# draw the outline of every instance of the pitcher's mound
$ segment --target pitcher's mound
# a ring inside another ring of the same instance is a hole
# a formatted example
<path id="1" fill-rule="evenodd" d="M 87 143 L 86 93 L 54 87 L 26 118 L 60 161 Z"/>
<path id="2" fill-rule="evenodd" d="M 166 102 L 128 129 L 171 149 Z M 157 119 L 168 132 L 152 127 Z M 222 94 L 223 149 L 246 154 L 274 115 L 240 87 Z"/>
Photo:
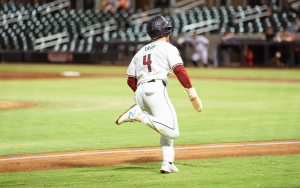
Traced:
<path id="1" fill-rule="evenodd" d="M 21 108 L 25 108 L 34 107 L 38 105 L 36 103 L 28 102 L 11 101 L 10 101 L 0 101 L 0 109 L 8 109 Z"/>

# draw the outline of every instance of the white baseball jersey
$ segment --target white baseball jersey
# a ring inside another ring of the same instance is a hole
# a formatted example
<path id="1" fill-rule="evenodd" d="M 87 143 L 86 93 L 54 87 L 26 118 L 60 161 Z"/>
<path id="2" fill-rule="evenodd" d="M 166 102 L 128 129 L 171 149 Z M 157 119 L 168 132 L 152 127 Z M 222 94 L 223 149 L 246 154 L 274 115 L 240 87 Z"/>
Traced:
<path id="1" fill-rule="evenodd" d="M 168 84 L 169 80 L 168 76 L 172 73 L 174 67 L 179 64 L 183 64 L 182 58 L 180 56 L 178 49 L 174 46 L 163 40 L 158 40 L 147 45 L 140 49 L 138 52 L 133 58 L 128 68 L 127 72 L 127 76 L 137 78 L 138 84 L 147 82 L 154 79 L 157 80 L 161 80 Z"/>
<path id="2" fill-rule="evenodd" d="M 194 39 L 193 37 L 189 37 L 188 36 L 187 41 L 192 43 L 196 43 L 197 49 L 195 50 L 202 50 L 207 48 L 206 44 L 210 41 L 206 38 L 202 36 L 198 36 Z"/>

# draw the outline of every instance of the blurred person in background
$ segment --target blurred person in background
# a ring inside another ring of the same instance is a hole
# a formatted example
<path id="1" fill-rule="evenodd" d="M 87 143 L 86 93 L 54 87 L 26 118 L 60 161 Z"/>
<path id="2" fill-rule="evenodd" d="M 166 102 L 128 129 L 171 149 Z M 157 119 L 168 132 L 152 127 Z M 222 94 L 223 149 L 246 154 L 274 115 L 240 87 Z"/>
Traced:
<path id="1" fill-rule="evenodd" d="M 226 48 L 221 49 L 221 52 L 222 60 L 225 66 L 229 66 L 230 62 L 231 53 L 231 49 L 230 47 L 226 47 Z M 230 28 L 227 28 L 225 32 L 224 33 L 224 34 L 221 39 L 223 43 L 224 42 L 233 42 L 235 41 L 235 37 L 233 33 L 231 32 Z"/>
<path id="2" fill-rule="evenodd" d="M 280 36 L 275 34 L 274 31 L 273 27 L 268 27 L 265 34 L 262 36 L 262 40 L 269 41 L 278 41 L 279 43 L 280 39 Z"/>
<path id="3" fill-rule="evenodd" d="M 284 64 L 280 66 L 284 67 L 282 66 L 289 66 L 290 64 L 290 50 L 291 46 L 284 45 L 283 47 L 282 45 L 283 50 L 282 48 L 282 53 L 281 60 Z M 294 36 L 290 34 L 291 33 L 287 30 L 282 31 L 281 40 L 286 42 L 290 42 L 295 40 Z M 295 48 L 291 49 L 294 50 L 295 50 Z"/>
<path id="4" fill-rule="evenodd" d="M 293 35 L 292 36 L 288 30 L 284 30 L 282 33 L 281 38 L 282 41 L 287 41 L 288 42 L 296 40 L 295 39 Z"/>
<path id="5" fill-rule="evenodd" d="M 126 11 L 128 8 L 127 1 L 125 0 L 119 0 L 117 5 L 116 6 L 117 11 L 124 10 Z"/>
<path id="6" fill-rule="evenodd" d="M 289 29 L 290 32 L 292 33 L 296 33 L 300 32 L 300 21 L 299 17 L 295 17 L 294 20 L 294 21 Z M 294 56 L 295 54 L 295 60 L 294 60 L 297 64 L 297 62 L 299 63 L 300 54 L 299 53 L 300 49 L 299 51 L 299 45 L 295 45 L 294 48 L 295 52 Z M 294 38 L 292 41 L 295 40 Z"/>
<path id="7" fill-rule="evenodd" d="M 208 52 L 209 40 L 206 38 L 202 36 L 199 36 L 194 32 L 192 36 L 185 39 L 185 41 L 191 44 L 194 50 L 194 52 L 191 58 L 193 63 L 195 67 L 198 67 L 198 63 L 197 62 L 201 59 L 205 68 L 206 67 L 208 66 Z"/>
<path id="8" fill-rule="evenodd" d="M 293 22 L 289 29 L 290 32 L 292 33 L 296 33 L 300 31 L 300 21 L 299 17 L 295 17 Z"/>
<path id="9" fill-rule="evenodd" d="M 292 13 L 297 13 L 297 11 L 291 7 L 289 3 L 286 1 L 284 1 L 283 6 L 280 13 L 281 14 L 285 13 L 289 15 L 292 15 Z"/>
<path id="10" fill-rule="evenodd" d="M 249 49 L 248 45 L 245 45 L 244 48 L 245 64 L 245 66 L 250 67 L 254 66 L 253 65 L 253 54 L 252 50 Z"/>
<path id="11" fill-rule="evenodd" d="M 141 18 L 145 18 L 149 16 L 147 15 L 149 14 L 145 13 L 146 11 L 150 10 L 149 5 L 147 4 L 145 4 L 143 10 L 143 12 L 141 14 Z"/>
<path id="12" fill-rule="evenodd" d="M 111 0 L 105 0 L 103 1 L 102 2 L 103 6 L 103 10 L 105 10 L 109 11 L 113 9 L 114 5 Z"/>
<path id="13" fill-rule="evenodd" d="M 272 13 L 273 6 L 273 2 L 270 0 L 262 0 L 262 3 L 260 3 L 264 6 L 267 6 L 269 8 L 267 8 L 269 15 L 269 17 Z"/>
<path id="14" fill-rule="evenodd" d="M 116 10 L 118 11 L 123 10 L 127 10 L 128 8 L 126 0 L 107 0 L 103 1 L 103 4 L 104 10 L 108 10 L 112 11 Z"/>
<path id="15" fill-rule="evenodd" d="M 261 0 L 261 4 L 264 6 L 265 5 L 271 8 L 272 8 L 274 3 L 273 2 L 272 0 Z"/>
<path id="16" fill-rule="evenodd" d="M 270 61 L 269 62 L 270 65 L 273 66 L 282 67 L 283 64 L 282 63 L 280 60 L 281 56 L 280 48 L 275 46 L 271 46 L 270 48 L 269 46 L 269 54 L 272 54 L 272 57 Z M 265 35 L 262 36 L 262 40 L 268 41 L 271 42 L 281 42 L 281 38 L 280 35 L 276 35 L 274 32 L 274 31 L 273 27 L 268 27 L 266 31 Z"/>

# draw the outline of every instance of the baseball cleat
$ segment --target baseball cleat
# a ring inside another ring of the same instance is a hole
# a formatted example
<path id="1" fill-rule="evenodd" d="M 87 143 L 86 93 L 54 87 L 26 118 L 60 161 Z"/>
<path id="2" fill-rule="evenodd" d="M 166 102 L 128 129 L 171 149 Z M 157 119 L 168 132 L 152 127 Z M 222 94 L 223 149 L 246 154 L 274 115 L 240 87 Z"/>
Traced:
<path id="1" fill-rule="evenodd" d="M 142 111 L 139 105 L 134 105 L 125 112 L 117 119 L 116 124 L 119 125 L 125 122 L 134 122 L 139 121 L 138 115 L 142 112 Z"/>
<path id="2" fill-rule="evenodd" d="M 178 168 L 172 163 L 171 164 L 167 161 L 164 161 L 161 168 L 160 172 L 164 174 L 166 174 L 174 172 L 179 172 Z"/>

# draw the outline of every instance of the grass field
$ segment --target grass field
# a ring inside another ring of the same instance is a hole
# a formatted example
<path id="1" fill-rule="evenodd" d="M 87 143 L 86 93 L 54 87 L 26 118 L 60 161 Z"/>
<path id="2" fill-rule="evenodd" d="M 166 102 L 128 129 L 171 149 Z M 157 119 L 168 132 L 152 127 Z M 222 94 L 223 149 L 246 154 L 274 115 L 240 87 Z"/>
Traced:
<path id="1" fill-rule="evenodd" d="M 300 79 L 299 69 L 237 69 L 233 68 L 219 69 L 206 69 L 186 68 L 190 76 L 205 76 L 226 77 L 249 78 L 277 78 Z M 27 65 L 21 64 L 0 64 L 0 70 L 28 71 L 29 72 L 51 72 L 74 71 L 78 71 L 84 73 L 115 73 L 126 74 L 127 67 L 121 66 L 113 66 L 115 67 L 107 66 L 98 66 L 92 65 L 88 66 L 68 65 L 51 65 L 31 64 Z"/>
<path id="2" fill-rule="evenodd" d="M 86 78 L 82 79 L 25 80 L 5 81 L 0 81 L 0 101 L 25 101 L 38 103 L 38 107 L 25 109 L 9 109 L 0 111 L 0 155 L 62 151 L 102 149 L 109 148 L 123 148 L 153 146 L 159 146 L 159 135 L 141 123 L 127 124 L 116 126 L 114 122 L 121 113 L 134 103 L 133 93 L 126 83 L 126 78 Z M 239 82 L 227 81 L 210 81 L 192 80 L 192 84 L 196 88 L 204 106 L 203 112 L 196 113 L 190 103 L 179 82 L 173 78 L 168 88 L 169 96 L 176 109 L 180 130 L 180 136 L 174 144 L 191 144 L 296 139 L 300 139 L 300 83 L 295 83 Z M 135 185 L 142 187 L 160 187 L 168 184 L 174 187 L 276 187 L 299 187 L 300 155 L 295 155 L 285 156 L 253 157 L 195 160 L 181 161 L 177 163 L 180 170 L 179 174 L 162 175 L 158 173 L 160 163 L 151 163 L 132 165 L 90 168 L 7 174 L 0 174 L 0 187 L 40 187 L 44 186 L 59 187 L 127 187 Z M 300 78 L 300 70 L 220 69 L 187 69 L 190 75 L 232 77 L 271 78 Z M 39 71 L 59 72 L 69 70 L 84 72 L 111 73 L 126 73 L 126 67 L 32 65 L 16 65 L 0 64 L 0 70 Z"/>
<path id="3" fill-rule="evenodd" d="M 179 173 L 163 175 L 158 173 L 158 167 L 161 163 L 147 163 L 132 165 L 124 165 L 103 167 L 70 169 L 50 171 L 32 172 L 8 174 L 0 174 L 0 187 L 172 187 L 176 188 L 185 187 L 220 187 L 224 188 L 233 187 L 299 187 L 300 175 L 300 155 L 291 155 L 289 156 L 248 157 L 238 158 L 231 158 L 209 159 L 195 160 L 177 161 L 177 166 L 181 169 Z"/>

